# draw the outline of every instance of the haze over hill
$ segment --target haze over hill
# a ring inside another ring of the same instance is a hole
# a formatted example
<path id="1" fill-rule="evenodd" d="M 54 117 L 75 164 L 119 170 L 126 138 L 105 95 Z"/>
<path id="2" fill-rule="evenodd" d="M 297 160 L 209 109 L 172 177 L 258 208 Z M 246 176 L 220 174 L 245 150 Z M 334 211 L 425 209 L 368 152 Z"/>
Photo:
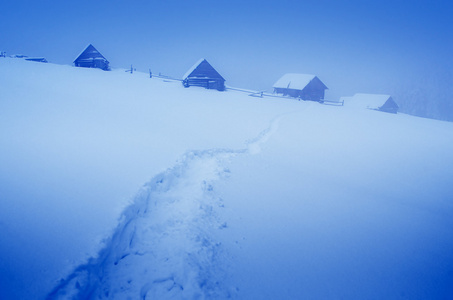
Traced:
<path id="1" fill-rule="evenodd" d="M 145 73 L 114 70 L 110 72 L 59 65 L 28 62 L 21 59 L 0 58 L 0 299 L 68 299 L 102 299 L 149 298 L 172 299 L 204 297 L 251 299 L 337 298 L 356 299 L 448 299 L 453 297 L 453 238 L 451 234 L 453 215 L 451 179 L 453 175 L 453 123 L 345 106 L 335 106 L 286 98 L 254 97 L 235 91 L 220 92 L 193 87 L 184 88 L 180 82 L 151 78 Z"/>
<path id="2" fill-rule="evenodd" d="M 3 2 L 0 14 L 0 50 L 12 54 L 22 53 L 32 56 L 44 56 L 51 62 L 70 65 L 84 47 L 92 42 L 108 58 L 114 68 L 128 68 L 132 64 L 138 71 L 160 73 L 180 78 L 201 56 L 207 59 L 221 72 L 231 86 L 260 90 L 270 90 L 273 83 L 285 73 L 301 73 L 316 74 L 329 88 L 326 98 L 333 99 L 358 93 L 391 94 L 400 105 L 403 112 L 436 119 L 453 120 L 452 94 L 453 46 L 452 24 L 453 2 L 444 0 L 407 2 L 398 0 L 365 1 L 359 0 L 344 1 L 324 0 L 309 3 L 305 1 L 256 1 L 220 0 L 215 2 L 200 0 L 195 3 L 181 0 L 167 1 L 136 0 L 132 1 L 95 1 L 81 0 L 76 3 L 64 1 L 49 1 L 41 2 L 25 0 Z"/>

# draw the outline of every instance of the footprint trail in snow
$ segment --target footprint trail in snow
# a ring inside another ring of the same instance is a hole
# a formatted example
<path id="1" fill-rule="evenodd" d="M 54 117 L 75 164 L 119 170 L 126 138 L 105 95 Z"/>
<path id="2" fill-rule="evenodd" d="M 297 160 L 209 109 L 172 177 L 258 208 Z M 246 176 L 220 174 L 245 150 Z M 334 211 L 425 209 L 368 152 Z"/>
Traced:
<path id="1" fill-rule="evenodd" d="M 261 146 L 278 129 L 279 117 L 256 138 L 247 142 L 247 148 L 238 150 L 212 150 L 187 152 L 175 166 L 156 176 L 140 190 L 132 202 L 122 214 L 119 224 L 101 252 L 87 263 L 78 267 L 49 294 L 47 299 L 187 299 L 235 298 L 236 288 L 223 285 L 228 274 L 229 257 L 226 249 L 215 238 L 217 230 L 225 230 L 226 224 L 220 219 L 218 211 L 223 207 L 222 199 L 216 195 L 214 187 L 215 182 L 229 176 L 228 161 L 240 154 L 258 154 L 261 150 Z"/>

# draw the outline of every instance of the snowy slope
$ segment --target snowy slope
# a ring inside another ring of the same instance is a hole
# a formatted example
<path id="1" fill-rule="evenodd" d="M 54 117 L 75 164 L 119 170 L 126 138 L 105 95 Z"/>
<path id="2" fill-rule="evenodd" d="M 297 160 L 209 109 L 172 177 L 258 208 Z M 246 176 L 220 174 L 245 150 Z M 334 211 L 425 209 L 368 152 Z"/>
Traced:
<path id="1" fill-rule="evenodd" d="M 231 225 L 225 239 L 233 245 L 238 239 L 240 247 L 233 250 L 236 262 L 231 273 L 235 274 L 233 281 L 243 299 L 452 299 L 453 237 L 450 232 L 453 227 L 453 189 L 450 182 L 453 177 L 452 136 L 451 124 L 399 115 L 386 114 L 367 110 L 360 115 L 351 115 L 349 111 L 330 107 L 313 107 L 280 120 L 278 130 L 268 141 L 259 156 L 239 157 L 229 165 L 231 176 L 229 182 L 221 183 L 217 190 L 234 214 L 225 215 L 225 222 Z M 328 120 L 335 120 L 335 126 L 330 125 Z"/>
<path id="2" fill-rule="evenodd" d="M 297 299 L 450 299 L 453 295 L 453 238 L 450 233 L 453 226 L 453 189 L 449 186 L 453 173 L 453 124 L 407 116 L 273 98 L 257 98 L 231 91 L 222 93 L 194 88 L 184 89 L 180 83 L 147 78 L 146 74 L 127 74 L 120 70 L 109 72 L 35 63 L 14 59 L 0 59 L 0 66 L 0 221 L 1 231 L 0 293 L 2 299 L 33 298 L 179 299 L 184 298 Z"/>
<path id="3" fill-rule="evenodd" d="M 269 101 L 258 107 L 256 103 L 263 100 L 236 93 L 221 93 L 199 89 L 184 89 L 180 82 L 164 82 L 140 73 L 128 74 L 121 70 L 106 72 L 98 70 L 29 62 L 18 59 L 1 58 L 0 63 L 0 171 L 0 193 L 5 200 L 0 202 L 1 238 L 4 243 L 0 250 L 5 259 L 0 262 L 3 271 L 0 286 L 2 294 L 22 298 L 30 294 L 44 297 L 53 287 L 56 280 L 65 276 L 78 264 L 85 261 L 99 250 L 101 241 L 111 234 L 123 209 L 141 186 L 155 175 L 172 166 L 186 151 L 213 148 L 242 147 L 247 139 L 257 135 L 275 114 L 297 109 L 292 102 L 285 106 Z M 38 273 L 41 280 L 35 280 Z"/>

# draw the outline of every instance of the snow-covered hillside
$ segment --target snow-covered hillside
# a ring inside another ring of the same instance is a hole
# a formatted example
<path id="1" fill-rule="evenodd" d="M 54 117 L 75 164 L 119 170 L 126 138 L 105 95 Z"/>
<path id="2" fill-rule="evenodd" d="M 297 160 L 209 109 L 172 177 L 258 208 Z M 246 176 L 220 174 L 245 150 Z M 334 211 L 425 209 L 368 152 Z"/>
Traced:
<path id="1" fill-rule="evenodd" d="M 453 123 L 424 119 L 401 114 L 395 115 L 375 111 L 284 99 L 251 97 L 236 91 L 217 92 L 198 88 L 183 88 L 180 82 L 166 81 L 140 73 L 128 74 L 121 70 L 109 72 L 3 58 L 0 63 L 0 298 L 5 299 L 161 299 L 224 298 L 257 299 L 447 299 L 453 298 L 453 187 Z"/>

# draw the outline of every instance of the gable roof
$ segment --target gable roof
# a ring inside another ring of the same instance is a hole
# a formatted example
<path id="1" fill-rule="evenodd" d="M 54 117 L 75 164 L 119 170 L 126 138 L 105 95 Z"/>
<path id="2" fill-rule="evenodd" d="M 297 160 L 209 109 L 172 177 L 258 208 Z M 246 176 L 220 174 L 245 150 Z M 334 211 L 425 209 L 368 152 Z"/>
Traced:
<path id="1" fill-rule="evenodd" d="M 202 58 L 198 61 L 184 74 L 183 79 L 185 79 L 189 77 L 206 78 L 216 78 L 221 79 L 225 81 L 225 80 L 207 61 L 207 60 Z"/>
<path id="2" fill-rule="evenodd" d="M 381 107 L 390 100 L 396 104 L 390 95 L 378 94 L 373 94 L 357 93 L 351 97 L 341 97 L 345 100 L 344 103 L 345 106 L 357 108 L 364 108 L 377 109 Z"/>
<path id="3" fill-rule="evenodd" d="M 315 79 L 321 83 L 326 90 L 327 88 L 328 87 L 324 85 L 315 75 L 307 74 L 288 73 L 284 75 L 273 85 L 273 88 L 281 88 L 288 89 L 303 90 L 311 81 Z"/>
<path id="4" fill-rule="evenodd" d="M 91 44 L 89 44 L 76 58 L 74 61 L 75 62 L 79 60 L 83 60 L 90 59 L 94 60 L 95 59 L 103 59 L 108 62 L 106 58 Z"/>

